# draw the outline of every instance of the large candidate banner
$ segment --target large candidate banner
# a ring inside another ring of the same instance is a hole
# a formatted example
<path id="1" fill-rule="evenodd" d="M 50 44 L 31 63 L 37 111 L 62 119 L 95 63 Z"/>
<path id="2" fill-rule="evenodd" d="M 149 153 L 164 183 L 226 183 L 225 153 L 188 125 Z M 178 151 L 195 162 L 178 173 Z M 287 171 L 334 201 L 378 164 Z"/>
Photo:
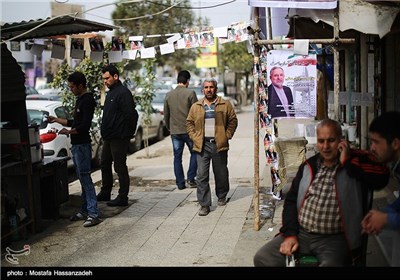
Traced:
<path id="1" fill-rule="evenodd" d="M 267 96 L 268 112 L 272 118 L 312 118 L 316 117 L 317 103 L 316 85 L 317 71 L 316 67 L 317 59 L 316 54 L 300 55 L 294 54 L 292 50 L 270 50 L 267 54 L 267 64 L 266 71 L 268 90 Z"/>
<path id="2" fill-rule="evenodd" d="M 290 8 L 311 9 L 335 9 L 337 6 L 337 0 L 249 0 L 249 6 L 256 7 L 267 7 L 286 8 Z"/>

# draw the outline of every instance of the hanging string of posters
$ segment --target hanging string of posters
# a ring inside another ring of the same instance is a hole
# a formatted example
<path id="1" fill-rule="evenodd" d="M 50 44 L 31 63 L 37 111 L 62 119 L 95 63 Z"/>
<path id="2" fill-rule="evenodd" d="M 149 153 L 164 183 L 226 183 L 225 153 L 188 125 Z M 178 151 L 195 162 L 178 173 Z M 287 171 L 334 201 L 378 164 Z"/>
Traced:
<path id="1" fill-rule="evenodd" d="M 124 36 L 113 37 L 111 40 L 111 50 L 105 51 L 105 46 L 108 42 L 99 35 L 95 35 L 91 38 L 73 38 L 71 42 L 71 48 L 70 57 L 76 59 L 82 59 L 90 52 L 90 59 L 95 62 L 102 62 L 104 51 L 107 55 L 110 63 L 120 62 L 124 59 L 134 60 L 138 58 L 144 59 L 149 58 L 154 58 L 157 53 L 164 55 L 175 52 L 180 49 L 203 48 L 211 47 L 215 45 L 215 38 L 219 39 L 221 43 L 235 42 L 238 43 L 248 40 L 247 27 L 249 23 L 241 22 L 226 26 L 215 28 L 211 27 L 199 28 L 186 28 L 183 33 L 146 35 L 138 36 L 130 36 L 127 38 Z M 63 40 L 57 40 L 57 42 L 53 42 L 51 58 L 65 59 L 66 46 Z M 166 37 L 165 44 L 153 46 L 146 46 L 146 38 L 152 38 L 155 37 Z"/>
<path id="2" fill-rule="evenodd" d="M 266 47 L 262 47 L 261 51 L 260 60 L 260 64 L 255 64 L 253 73 L 255 79 L 257 78 L 259 82 L 259 106 L 258 111 L 259 113 L 260 135 L 264 135 L 264 148 L 266 159 L 266 164 L 270 166 L 271 181 L 272 185 L 270 194 L 272 194 L 275 199 L 280 199 L 280 193 L 276 191 L 282 183 L 279 173 L 278 154 L 275 149 L 274 144 L 274 128 L 271 115 L 268 111 L 267 79 L 266 77 L 267 69 L 267 51 Z"/>

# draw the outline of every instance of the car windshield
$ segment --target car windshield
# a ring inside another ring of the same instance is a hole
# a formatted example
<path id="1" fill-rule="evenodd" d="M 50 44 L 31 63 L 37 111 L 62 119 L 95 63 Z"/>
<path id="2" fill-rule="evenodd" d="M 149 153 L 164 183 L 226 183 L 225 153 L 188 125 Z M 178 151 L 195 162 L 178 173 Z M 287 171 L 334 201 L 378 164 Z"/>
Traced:
<path id="1" fill-rule="evenodd" d="M 49 117 L 49 112 L 45 111 L 32 109 L 28 109 L 27 112 L 28 121 L 28 125 L 35 124 L 39 125 L 40 126 L 39 128 L 41 129 L 46 128 L 48 123 L 47 120 L 48 115 Z"/>
<path id="2" fill-rule="evenodd" d="M 151 102 L 156 103 L 164 103 L 164 102 L 167 92 L 159 92 L 158 94 L 157 92 L 153 98 L 153 101 Z"/>
<path id="3" fill-rule="evenodd" d="M 196 94 L 198 97 L 199 95 L 203 96 L 202 89 L 202 87 L 188 87 L 189 90 L 193 90 Z"/>
<path id="4" fill-rule="evenodd" d="M 154 89 L 159 90 L 171 90 L 172 88 L 172 86 L 168 84 L 164 83 L 154 83 Z"/>
<path id="5" fill-rule="evenodd" d="M 39 95 L 39 94 L 36 90 L 35 88 L 29 86 L 25 86 L 25 92 L 27 96 L 32 95 Z"/>

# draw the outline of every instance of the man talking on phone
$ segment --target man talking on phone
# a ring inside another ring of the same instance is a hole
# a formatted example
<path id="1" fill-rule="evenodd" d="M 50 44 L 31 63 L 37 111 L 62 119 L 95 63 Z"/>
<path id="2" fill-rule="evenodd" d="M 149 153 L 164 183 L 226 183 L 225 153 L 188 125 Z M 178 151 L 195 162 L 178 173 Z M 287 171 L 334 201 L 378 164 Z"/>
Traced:
<path id="1" fill-rule="evenodd" d="M 389 178 L 389 170 L 383 165 L 376 162 L 370 153 L 350 149 L 349 144 L 343 139 L 340 123 L 330 119 L 324 119 L 317 126 L 317 149 L 319 153 L 305 161 L 299 168 L 284 202 L 280 234 L 258 250 L 254 258 L 254 266 L 286 266 L 286 256 L 314 255 L 317 259 L 320 266 L 349 266 L 356 263 L 361 251 L 361 221 L 363 217 L 363 205 L 362 201 L 363 193 L 370 188 L 378 189 L 386 186 Z"/>

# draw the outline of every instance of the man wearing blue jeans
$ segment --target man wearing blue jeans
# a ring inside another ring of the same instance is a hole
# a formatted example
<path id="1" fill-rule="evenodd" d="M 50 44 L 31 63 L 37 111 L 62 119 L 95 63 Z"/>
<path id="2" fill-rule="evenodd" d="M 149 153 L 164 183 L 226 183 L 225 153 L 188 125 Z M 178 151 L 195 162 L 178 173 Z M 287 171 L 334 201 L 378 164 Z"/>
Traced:
<path id="1" fill-rule="evenodd" d="M 71 143 L 72 145 L 71 152 L 77 175 L 81 184 L 82 190 L 81 199 L 82 197 L 82 203 L 80 211 L 69 219 L 72 221 L 85 220 L 83 226 L 88 227 L 100 224 L 99 213 L 94 185 L 91 178 L 91 167 L 92 151 L 90 134 L 89 133 L 96 104 L 92 93 L 86 92 L 86 78 L 81 72 L 73 72 L 68 78 L 68 84 L 73 94 L 77 97 L 74 112 L 74 119 L 70 120 L 49 116 L 48 119 L 49 122 L 57 122 L 65 126 L 71 126 L 70 130 L 64 128 L 59 131 L 59 134 L 71 135 Z"/>
<path id="2" fill-rule="evenodd" d="M 185 143 L 191 153 L 190 157 L 189 168 L 187 174 L 187 182 L 190 187 L 196 187 L 195 179 L 197 170 L 196 154 L 193 151 L 193 141 L 190 139 L 186 130 L 186 119 L 191 106 L 197 101 L 197 97 L 194 91 L 188 89 L 190 78 L 191 77 L 189 72 L 185 70 L 179 72 L 177 78 L 178 86 L 167 94 L 164 103 L 164 117 L 166 126 L 170 132 L 173 146 L 174 158 L 174 172 L 178 189 L 182 190 L 186 188 L 184 172 L 182 164 L 182 157 Z"/>

